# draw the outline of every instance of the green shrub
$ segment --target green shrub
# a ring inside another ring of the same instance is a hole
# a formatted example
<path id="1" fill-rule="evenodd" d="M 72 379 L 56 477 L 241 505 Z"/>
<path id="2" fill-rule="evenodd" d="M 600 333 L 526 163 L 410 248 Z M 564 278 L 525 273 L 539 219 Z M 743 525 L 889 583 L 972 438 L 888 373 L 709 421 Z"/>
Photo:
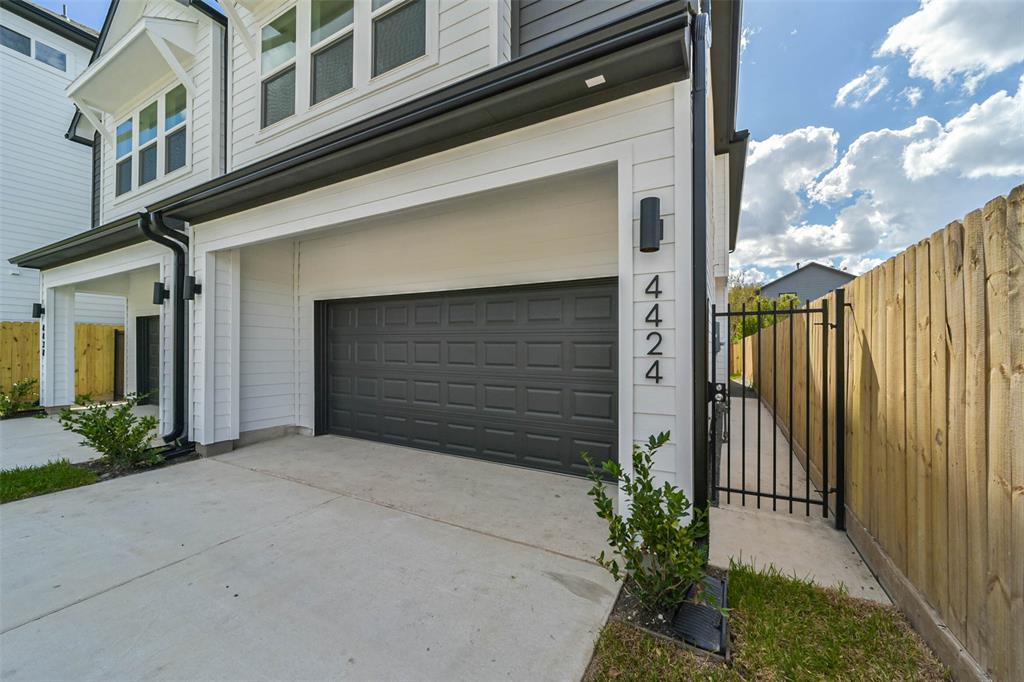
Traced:
<path id="1" fill-rule="evenodd" d="M 134 394 L 128 396 L 123 404 L 92 403 L 83 410 L 64 409 L 60 415 L 60 421 L 65 430 L 71 431 L 83 437 L 81 443 L 98 451 L 115 468 L 131 468 L 153 464 L 160 461 L 160 457 L 150 446 L 158 422 L 155 416 L 137 416 L 132 412 L 142 397 Z"/>
<path id="2" fill-rule="evenodd" d="M 0 390 L 0 417 L 9 417 L 32 406 L 33 402 L 30 397 L 37 382 L 35 378 L 26 378 L 14 383 L 9 392 Z"/>
<path id="3" fill-rule="evenodd" d="M 588 494 L 593 497 L 598 516 L 607 522 L 609 527 L 608 541 L 616 558 L 607 558 L 604 550 L 596 559 L 618 582 L 633 578 L 625 587 L 645 606 L 652 609 L 670 609 L 683 602 L 691 585 L 702 578 L 707 561 L 707 550 L 699 541 L 708 535 L 706 511 L 693 509 L 684 492 L 666 482 L 659 487 L 654 484 L 652 470 L 655 453 L 669 440 L 669 433 L 665 432 L 649 438 L 645 445 L 634 444 L 632 455 L 632 473 L 625 472 L 617 461 L 604 461 L 603 470 L 616 479 L 629 502 L 629 515 L 615 513 L 613 500 L 608 495 L 600 474 L 587 454 L 582 455 L 589 467 L 593 485 Z"/>

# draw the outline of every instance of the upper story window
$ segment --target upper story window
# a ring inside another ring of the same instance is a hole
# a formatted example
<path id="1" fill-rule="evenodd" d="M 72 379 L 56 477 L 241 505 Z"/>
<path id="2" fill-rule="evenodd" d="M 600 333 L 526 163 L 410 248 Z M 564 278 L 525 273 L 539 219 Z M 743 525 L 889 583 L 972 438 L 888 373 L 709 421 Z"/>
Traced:
<path id="1" fill-rule="evenodd" d="M 262 101 L 263 105 L 261 117 L 263 128 L 292 115 L 295 111 L 296 41 L 296 10 L 293 6 L 261 29 L 261 41 Z"/>
<path id="2" fill-rule="evenodd" d="M 425 0 L 373 0 L 373 76 L 376 77 L 425 54 L 426 46 L 426 9 Z"/>
<path id="3" fill-rule="evenodd" d="M 159 95 L 116 126 L 115 163 L 115 194 L 119 196 L 152 182 L 185 166 L 187 162 L 187 92 L 184 85 L 177 84 Z M 134 174 L 133 167 L 138 169 Z"/>
<path id="4" fill-rule="evenodd" d="M 32 39 L 8 27 L 0 25 L 0 44 L 28 57 L 32 57 Z M 67 57 L 65 53 L 41 42 L 35 40 L 35 59 L 63 72 L 67 70 Z"/>
<path id="5" fill-rule="evenodd" d="M 354 64 L 354 8 L 352 0 L 343 1 L 333 0 L 312 0 L 310 41 L 312 53 L 311 82 L 311 104 L 315 104 L 352 87 Z"/>
<path id="6" fill-rule="evenodd" d="M 262 26 L 260 36 L 261 128 L 267 127 L 340 94 L 350 92 L 358 93 L 375 79 L 428 54 L 428 0 L 300 0 Z"/>
<path id="7" fill-rule="evenodd" d="M 66 71 L 67 61 L 66 54 L 41 42 L 36 41 L 35 58 L 44 63 L 61 71 Z"/>
<path id="8" fill-rule="evenodd" d="M 5 26 L 0 25 L 0 45 L 16 51 L 26 56 L 31 56 L 31 38 Z"/>

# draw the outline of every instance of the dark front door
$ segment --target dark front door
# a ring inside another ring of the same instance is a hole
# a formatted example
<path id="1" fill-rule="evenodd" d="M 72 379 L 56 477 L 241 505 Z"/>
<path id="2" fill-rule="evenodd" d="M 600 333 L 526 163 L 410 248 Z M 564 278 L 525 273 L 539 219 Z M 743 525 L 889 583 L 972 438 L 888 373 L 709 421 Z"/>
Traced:
<path id="1" fill-rule="evenodd" d="M 617 286 L 615 280 L 591 280 L 579 282 L 324 302 L 318 303 L 318 432 L 325 432 L 578 475 L 587 473 L 579 453 L 587 450 L 597 462 L 615 456 L 617 435 Z"/>
<path id="2" fill-rule="evenodd" d="M 144 316 L 136 318 L 137 332 L 136 342 L 137 382 L 137 393 L 147 396 L 140 403 L 145 404 L 158 404 L 159 398 L 160 337 L 159 328 L 160 316 Z"/>

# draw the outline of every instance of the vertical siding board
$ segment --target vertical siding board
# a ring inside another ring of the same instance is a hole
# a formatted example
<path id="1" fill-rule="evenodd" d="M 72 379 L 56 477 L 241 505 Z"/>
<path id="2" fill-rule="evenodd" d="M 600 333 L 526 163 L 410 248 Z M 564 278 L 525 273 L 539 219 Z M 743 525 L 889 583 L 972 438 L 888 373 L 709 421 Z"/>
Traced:
<path id="1" fill-rule="evenodd" d="M 947 351 L 948 361 L 948 421 L 947 425 L 948 443 L 947 451 L 948 491 L 949 599 L 950 610 L 947 624 L 961 641 L 966 641 L 967 605 L 967 576 L 963 562 L 967 554 L 967 525 L 966 418 L 966 365 L 965 346 L 966 326 L 964 313 L 963 248 L 963 226 L 958 220 L 944 231 L 947 327 L 949 332 Z"/>
<path id="2" fill-rule="evenodd" d="M 988 371 L 986 333 L 986 269 L 984 255 L 983 217 L 981 209 L 968 214 L 964 221 L 963 264 L 965 333 L 964 351 L 965 355 L 965 456 L 967 543 L 966 568 L 968 587 L 967 598 L 967 645 L 984 668 L 988 665 L 988 622 L 986 617 L 987 543 L 987 434 L 986 419 Z"/>

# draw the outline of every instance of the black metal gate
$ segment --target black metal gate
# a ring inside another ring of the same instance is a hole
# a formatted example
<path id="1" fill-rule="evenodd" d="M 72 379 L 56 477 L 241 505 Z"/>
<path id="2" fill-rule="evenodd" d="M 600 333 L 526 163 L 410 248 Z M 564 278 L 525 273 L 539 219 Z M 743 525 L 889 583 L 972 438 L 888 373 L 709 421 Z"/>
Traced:
<path id="1" fill-rule="evenodd" d="M 812 506 L 819 508 L 826 519 L 832 510 L 837 529 L 844 529 L 844 324 L 845 298 L 843 289 L 836 289 L 831 312 L 827 297 L 803 307 L 779 306 L 778 302 L 755 310 L 719 311 L 711 307 L 716 336 L 723 325 L 726 331 L 726 344 L 713 339 L 714 354 L 728 353 L 727 376 L 721 376 L 719 357 L 713 357 L 711 375 L 713 389 L 711 490 L 713 504 L 728 504 L 810 515 Z M 734 345 L 729 343 L 736 322 L 743 330 L 754 319 L 757 329 Z"/>

